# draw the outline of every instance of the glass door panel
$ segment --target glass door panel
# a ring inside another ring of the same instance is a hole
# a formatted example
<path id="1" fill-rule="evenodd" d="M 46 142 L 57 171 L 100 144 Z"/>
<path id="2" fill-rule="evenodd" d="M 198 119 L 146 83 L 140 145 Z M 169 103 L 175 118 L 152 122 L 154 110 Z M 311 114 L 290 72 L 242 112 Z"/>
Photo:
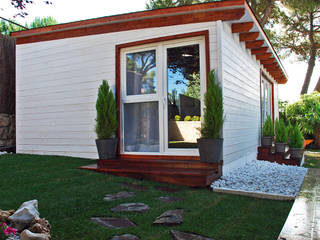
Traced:
<path id="1" fill-rule="evenodd" d="M 159 152 L 159 125 L 158 102 L 147 102 L 143 103 L 132 103 L 124 104 L 124 151 L 129 152 Z"/>
<path id="2" fill-rule="evenodd" d="M 201 104 L 200 81 L 200 67 L 199 44 L 192 45 L 178 47 L 167 48 L 167 101 L 167 110 L 168 124 L 167 128 L 168 134 L 168 148 L 197 148 L 197 140 L 200 136 L 199 128 L 201 127 L 201 122 L 200 118 L 201 114 Z"/>

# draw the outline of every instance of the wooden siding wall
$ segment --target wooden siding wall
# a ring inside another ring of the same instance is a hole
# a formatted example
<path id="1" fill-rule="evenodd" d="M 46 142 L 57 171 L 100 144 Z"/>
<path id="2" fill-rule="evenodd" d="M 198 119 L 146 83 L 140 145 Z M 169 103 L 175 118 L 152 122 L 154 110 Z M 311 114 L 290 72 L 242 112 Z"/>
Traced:
<path id="1" fill-rule="evenodd" d="M 103 79 L 107 79 L 114 90 L 115 84 L 115 45 L 124 43 L 165 36 L 205 30 L 209 30 L 210 58 L 211 68 L 216 68 L 217 57 L 216 50 L 216 26 L 215 22 L 210 22 L 148 29 L 95 35 L 21 45 L 17 45 L 17 95 L 16 99 L 17 105 L 17 153 L 49 154 L 91 158 L 98 158 L 95 143 L 96 135 L 94 131 L 96 114 L 95 107 L 98 86 Z"/>
<path id="2" fill-rule="evenodd" d="M 236 167 L 248 160 L 255 159 L 257 148 L 259 143 L 260 127 L 260 69 L 258 63 L 254 60 L 252 56 L 245 47 L 244 43 L 240 43 L 237 34 L 232 34 L 230 26 L 226 23 L 221 23 L 221 32 L 222 60 L 221 58 L 223 83 L 224 105 L 225 113 L 226 117 L 223 130 L 224 140 L 224 172 L 228 169 L 228 165 Z"/>
<path id="3" fill-rule="evenodd" d="M 15 114 L 15 40 L 7 36 L 0 35 L 0 113 L 11 114 Z"/>

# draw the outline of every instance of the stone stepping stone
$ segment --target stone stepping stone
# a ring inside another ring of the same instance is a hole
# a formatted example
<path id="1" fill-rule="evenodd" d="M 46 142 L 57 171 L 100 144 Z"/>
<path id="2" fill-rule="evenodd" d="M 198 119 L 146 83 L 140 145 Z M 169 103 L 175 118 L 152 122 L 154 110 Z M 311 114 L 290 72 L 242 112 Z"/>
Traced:
<path id="1" fill-rule="evenodd" d="M 110 240 L 140 240 L 140 238 L 134 235 L 130 234 L 124 234 L 119 236 L 115 236 Z"/>
<path id="2" fill-rule="evenodd" d="M 137 184 L 136 183 L 122 182 L 121 184 L 124 186 L 126 186 L 132 189 L 142 191 L 146 191 L 150 188 L 149 187 Z"/>
<path id="3" fill-rule="evenodd" d="M 104 198 L 105 201 L 111 201 L 121 199 L 134 197 L 133 196 L 136 194 L 133 192 L 121 191 L 123 192 L 119 192 L 115 194 L 107 194 Z"/>
<path id="4" fill-rule="evenodd" d="M 95 218 L 91 218 L 92 222 L 101 226 L 116 229 L 127 228 L 131 227 L 135 227 L 136 225 L 127 218 L 122 218 L 104 217 L 93 217 Z"/>
<path id="5" fill-rule="evenodd" d="M 113 212 L 144 212 L 149 210 L 150 208 L 149 206 L 143 203 L 124 203 L 110 209 Z"/>
<path id="6" fill-rule="evenodd" d="M 183 216 L 184 210 L 182 209 L 177 209 L 173 210 L 169 210 L 165 212 L 156 218 L 153 224 L 170 225 L 177 225 L 182 223 L 183 221 Z"/>
<path id="7" fill-rule="evenodd" d="M 163 202 L 169 202 L 180 201 L 184 200 L 184 199 L 180 197 L 168 196 L 162 196 L 157 199 Z"/>
<path id="8" fill-rule="evenodd" d="M 178 192 L 182 190 L 178 188 L 174 188 L 167 186 L 158 186 L 154 187 L 158 190 L 159 190 L 163 192 Z"/>
<path id="9" fill-rule="evenodd" d="M 213 240 L 215 239 L 205 237 L 203 236 L 192 233 L 180 232 L 181 231 L 171 230 L 170 233 L 172 237 L 173 240 Z"/>

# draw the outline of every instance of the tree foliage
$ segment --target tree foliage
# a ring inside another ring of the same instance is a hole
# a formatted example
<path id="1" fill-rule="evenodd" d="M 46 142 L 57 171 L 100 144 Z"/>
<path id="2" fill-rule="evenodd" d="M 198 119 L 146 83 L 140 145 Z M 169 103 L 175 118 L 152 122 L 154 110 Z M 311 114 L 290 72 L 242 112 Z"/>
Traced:
<path id="1" fill-rule="evenodd" d="M 205 95 L 205 100 L 204 115 L 201 130 L 201 138 L 208 138 L 215 139 L 220 138 L 222 126 L 224 121 L 223 108 L 223 103 L 222 90 L 220 86 L 217 82 L 215 78 L 215 71 L 213 70 L 209 72 L 208 87 L 207 92 Z"/>
<path id="2" fill-rule="evenodd" d="M 24 30 L 26 29 L 16 24 L 14 24 L 15 22 L 14 20 L 10 20 L 10 22 L 2 20 L 0 22 L 0 33 L 4 35 L 10 35 L 11 31 L 12 32 Z M 28 24 L 26 22 L 25 27 L 28 28 L 35 28 L 48 26 L 53 25 L 58 23 L 54 18 L 49 16 L 49 17 L 42 18 L 36 17 L 32 23 Z"/>
<path id="3" fill-rule="evenodd" d="M 320 1 L 316 0 L 282 0 L 283 5 L 287 8 L 281 13 L 280 19 L 282 27 L 282 31 L 279 35 L 277 48 L 282 50 L 287 56 L 293 53 L 297 56 L 299 61 L 304 61 L 308 63 L 308 68 L 305 77 L 303 86 L 301 90 L 301 94 L 306 94 L 308 90 L 309 85 L 312 75 L 316 60 L 319 59 L 320 53 Z"/>
<path id="4" fill-rule="evenodd" d="M 43 0 L 9 0 L 10 1 L 12 6 L 18 10 L 18 13 L 12 17 L 18 17 L 16 16 L 25 17 L 28 15 L 27 9 L 27 6 L 35 3 L 36 2 L 43 2 L 45 4 L 52 4 L 52 2 L 51 1 Z"/>
<path id="5" fill-rule="evenodd" d="M 118 127 L 117 114 L 116 104 L 115 99 L 113 93 L 108 84 L 106 80 L 103 80 L 103 81 L 99 88 L 98 93 L 98 97 L 96 103 L 96 109 L 97 113 L 96 122 L 96 131 L 98 139 L 105 139 L 113 137 Z"/>
<path id="6" fill-rule="evenodd" d="M 296 123 L 298 124 L 301 129 L 303 134 L 307 135 L 308 134 L 314 134 L 316 128 L 320 128 L 320 93 L 316 92 L 311 93 L 313 94 L 303 95 L 301 96 L 299 101 L 296 102 L 288 105 L 286 109 L 286 114 L 291 123 L 295 124 Z"/>

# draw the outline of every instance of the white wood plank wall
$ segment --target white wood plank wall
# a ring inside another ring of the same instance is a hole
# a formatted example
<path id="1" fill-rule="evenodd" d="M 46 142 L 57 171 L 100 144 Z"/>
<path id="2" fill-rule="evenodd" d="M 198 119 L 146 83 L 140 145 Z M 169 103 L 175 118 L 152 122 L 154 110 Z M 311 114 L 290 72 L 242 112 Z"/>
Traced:
<path id="1" fill-rule="evenodd" d="M 90 158 L 97 158 L 95 143 L 96 135 L 94 131 L 96 114 L 95 107 L 98 86 L 103 79 L 107 79 L 114 90 L 115 84 L 115 46 L 122 43 L 192 32 L 209 30 L 210 38 L 210 68 L 217 68 L 216 39 L 216 22 L 211 22 L 156 28 L 129 31 L 80 37 L 21 45 L 17 45 L 16 73 L 16 91 L 17 153 L 28 153 L 54 155 L 63 155 Z"/>

